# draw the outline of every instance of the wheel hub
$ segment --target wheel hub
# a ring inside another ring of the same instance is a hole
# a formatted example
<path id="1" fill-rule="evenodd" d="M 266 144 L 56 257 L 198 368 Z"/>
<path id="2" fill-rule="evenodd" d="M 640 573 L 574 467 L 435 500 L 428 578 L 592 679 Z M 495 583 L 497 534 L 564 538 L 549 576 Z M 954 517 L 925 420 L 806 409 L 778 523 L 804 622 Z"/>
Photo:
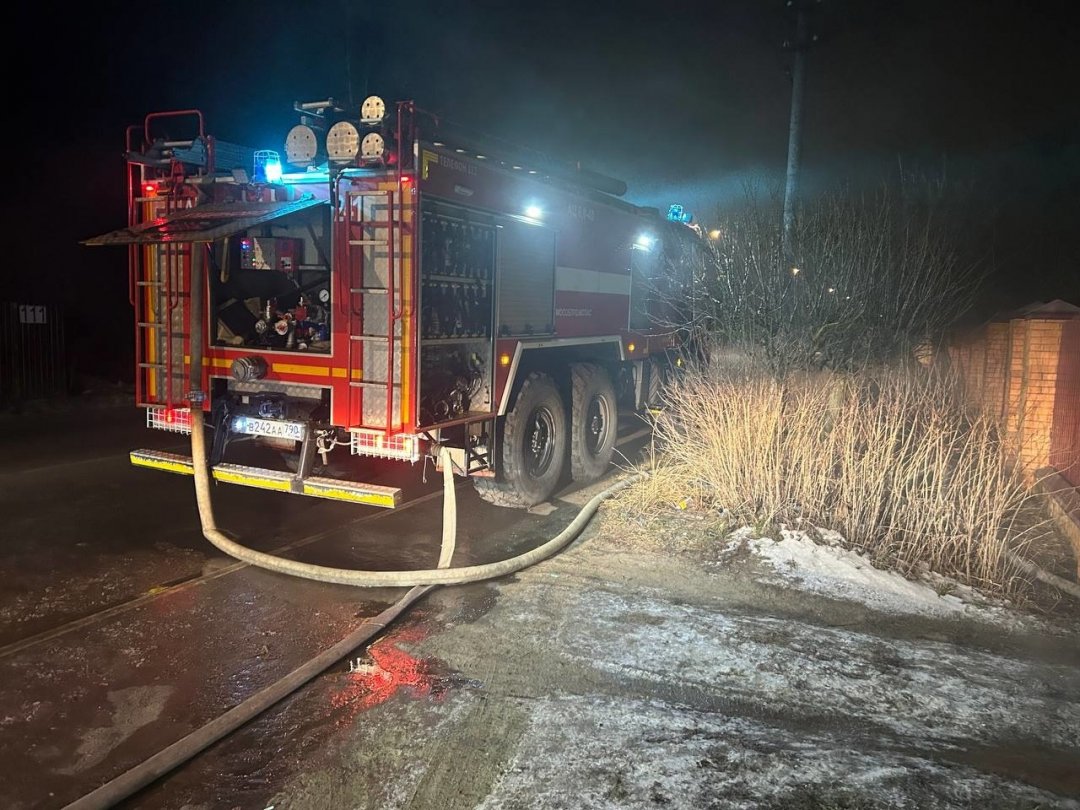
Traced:
<path id="1" fill-rule="evenodd" d="M 591 399 L 586 416 L 585 424 L 586 430 L 585 443 L 588 450 L 592 455 L 597 455 L 606 440 L 608 426 L 605 418 L 606 408 L 606 402 L 603 397 L 597 396 Z"/>
<path id="2" fill-rule="evenodd" d="M 531 413 L 529 421 L 529 430 L 526 436 L 526 469 L 529 475 L 534 478 L 541 477 L 549 468 L 554 455 L 554 419 L 548 408 L 537 408 Z"/>

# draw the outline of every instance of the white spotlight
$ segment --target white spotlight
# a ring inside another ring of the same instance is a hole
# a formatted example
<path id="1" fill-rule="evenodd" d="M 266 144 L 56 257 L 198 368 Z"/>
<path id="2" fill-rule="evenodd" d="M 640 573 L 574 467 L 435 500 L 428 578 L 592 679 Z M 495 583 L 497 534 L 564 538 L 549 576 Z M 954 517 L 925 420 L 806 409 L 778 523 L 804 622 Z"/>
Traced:
<path id="1" fill-rule="evenodd" d="M 360 146 L 361 156 L 366 159 L 380 159 L 384 157 L 385 153 L 385 142 L 381 134 L 374 132 L 369 132 L 363 139 Z"/>
<path id="2" fill-rule="evenodd" d="M 311 165 L 317 153 L 317 138 L 313 129 L 305 125 L 297 125 L 292 128 L 287 135 L 285 144 L 286 160 L 291 164 L 302 167 Z"/>
<path id="3" fill-rule="evenodd" d="M 540 206 L 533 204 L 526 206 L 524 214 L 531 219 L 539 219 L 543 216 L 543 211 Z"/>
<path id="4" fill-rule="evenodd" d="M 386 106 L 384 100 L 377 96 L 370 96 L 364 100 L 361 106 L 361 121 L 366 124 L 377 123 L 383 120 L 386 114 Z"/>
<path id="5" fill-rule="evenodd" d="M 357 127 L 348 121 L 340 121 L 332 126 L 326 135 L 326 146 L 328 156 L 333 163 L 348 163 L 355 160 L 360 148 L 360 136 Z"/>

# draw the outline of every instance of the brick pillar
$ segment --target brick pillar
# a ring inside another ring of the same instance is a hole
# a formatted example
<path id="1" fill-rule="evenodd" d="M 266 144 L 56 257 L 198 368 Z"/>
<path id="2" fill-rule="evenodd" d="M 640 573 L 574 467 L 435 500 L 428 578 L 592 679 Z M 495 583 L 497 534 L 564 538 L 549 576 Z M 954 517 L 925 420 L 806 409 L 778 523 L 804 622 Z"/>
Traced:
<path id="1" fill-rule="evenodd" d="M 1015 319 L 1008 323 L 1008 360 L 1005 366 L 1005 431 L 1018 451 L 1026 480 L 1030 483 L 1034 481 L 1035 471 L 1049 464 L 1062 330 L 1061 320 Z"/>
<path id="2" fill-rule="evenodd" d="M 1008 348 L 1009 324 L 1002 322 L 993 322 L 985 327 L 981 403 L 988 413 L 1000 418 L 1004 417 L 1005 409 L 1006 361 Z"/>

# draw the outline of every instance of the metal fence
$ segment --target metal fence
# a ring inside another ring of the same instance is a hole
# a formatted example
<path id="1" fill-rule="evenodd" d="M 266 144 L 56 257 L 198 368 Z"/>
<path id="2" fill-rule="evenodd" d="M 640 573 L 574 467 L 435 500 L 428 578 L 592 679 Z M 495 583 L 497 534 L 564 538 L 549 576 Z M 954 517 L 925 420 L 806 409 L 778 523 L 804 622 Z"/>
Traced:
<path id="1" fill-rule="evenodd" d="M 60 306 L 19 303 L 0 303 L 0 404 L 6 405 L 65 394 L 67 389 L 67 366 L 66 362 L 63 312 Z"/>

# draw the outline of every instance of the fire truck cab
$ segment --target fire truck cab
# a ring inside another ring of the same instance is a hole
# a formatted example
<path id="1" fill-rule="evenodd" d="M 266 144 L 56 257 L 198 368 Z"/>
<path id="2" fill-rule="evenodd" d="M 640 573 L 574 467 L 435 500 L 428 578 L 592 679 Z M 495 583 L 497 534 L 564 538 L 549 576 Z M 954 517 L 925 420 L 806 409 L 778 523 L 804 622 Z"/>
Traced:
<path id="1" fill-rule="evenodd" d="M 705 261 L 710 245 L 684 215 L 666 216 L 621 200 L 624 183 L 515 147 L 487 141 L 422 111 L 409 101 L 389 105 L 371 96 L 356 110 L 329 100 L 294 105 L 299 121 L 286 136 L 282 152 L 242 148 L 207 135 L 199 110 L 154 113 L 127 131 L 128 225 L 84 243 L 128 246 L 130 302 L 135 312 L 136 398 L 151 427 L 189 433 L 192 419 L 205 419 L 212 438 L 208 463 L 219 481 L 388 507 L 399 503 L 400 489 L 327 476 L 321 468 L 331 451 L 414 462 L 448 448 L 457 474 L 470 476 L 481 496 L 500 505 L 526 507 L 548 499 L 567 467 L 578 482 L 600 478 L 612 460 L 620 409 L 645 409 L 678 355 L 686 320 L 677 303 Z M 230 462 L 230 444 L 251 437 L 278 446 L 292 462 L 283 469 L 255 468 Z M 191 474 L 191 457 L 139 449 L 130 455 L 136 465 Z M 192 332 L 202 335 L 201 387 L 191 391 Z M 204 306 L 193 312 L 192 283 L 197 284 Z"/>

